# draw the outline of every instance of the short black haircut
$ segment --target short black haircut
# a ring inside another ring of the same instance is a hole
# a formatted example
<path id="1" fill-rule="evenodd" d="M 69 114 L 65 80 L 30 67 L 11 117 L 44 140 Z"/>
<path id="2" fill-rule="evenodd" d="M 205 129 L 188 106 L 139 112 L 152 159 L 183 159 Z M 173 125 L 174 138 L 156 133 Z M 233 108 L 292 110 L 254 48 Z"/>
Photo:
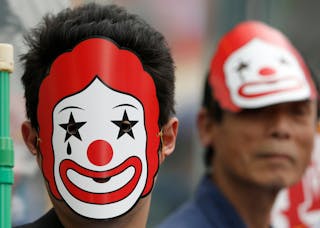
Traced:
<path id="1" fill-rule="evenodd" d="M 125 48 L 134 52 L 140 59 L 144 68 L 153 78 L 156 88 L 157 97 L 159 101 L 160 110 L 159 123 L 160 128 L 166 123 L 171 115 L 175 113 L 174 106 L 174 84 L 175 80 L 174 71 L 174 63 L 167 43 L 163 35 L 148 24 L 137 15 L 130 13 L 122 7 L 115 5 L 99 5 L 95 3 L 91 3 L 72 9 L 68 8 L 55 15 L 53 14 L 48 14 L 44 16 L 40 24 L 25 35 L 25 42 L 29 49 L 27 53 L 21 56 L 21 60 L 24 64 L 24 72 L 22 76 L 22 81 L 25 92 L 26 108 L 27 116 L 30 120 L 33 127 L 38 130 L 37 112 L 38 96 L 40 84 L 47 75 L 51 65 L 56 58 L 61 54 L 72 49 L 81 41 L 88 38 L 96 36 L 103 36 L 116 42 L 121 48 Z"/>

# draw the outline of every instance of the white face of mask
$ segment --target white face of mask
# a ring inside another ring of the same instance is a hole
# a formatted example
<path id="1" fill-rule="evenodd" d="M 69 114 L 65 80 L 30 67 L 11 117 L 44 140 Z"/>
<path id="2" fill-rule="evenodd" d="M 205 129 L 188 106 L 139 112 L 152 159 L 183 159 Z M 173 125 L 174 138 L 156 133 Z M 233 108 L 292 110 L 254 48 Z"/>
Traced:
<path id="1" fill-rule="evenodd" d="M 88 87 L 78 93 L 63 99 L 56 106 L 53 113 L 53 131 L 52 142 L 54 154 L 54 177 L 59 192 L 66 203 L 79 214 L 86 217 L 98 219 L 104 219 L 116 217 L 125 213 L 133 207 L 140 197 L 146 184 L 147 173 L 146 146 L 147 139 L 143 105 L 133 96 L 110 89 L 97 78 Z"/>
<path id="2" fill-rule="evenodd" d="M 303 100 L 309 98 L 311 92 L 303 71 L 294 56 L 289 51 L 259 39 L 253 39 L 233 53 L 229 56 L 224 65 L 224 71 L 226 79 L 226 84 L 230 92 L 233 103 L 241 108 L 257 108 L 283 102 Z"/>

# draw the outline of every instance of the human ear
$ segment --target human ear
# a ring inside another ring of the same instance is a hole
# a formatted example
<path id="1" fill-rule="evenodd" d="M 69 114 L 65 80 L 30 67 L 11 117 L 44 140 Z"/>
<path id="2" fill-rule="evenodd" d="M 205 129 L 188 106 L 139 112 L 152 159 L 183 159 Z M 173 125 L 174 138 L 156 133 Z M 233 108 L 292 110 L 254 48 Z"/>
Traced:
<path id="1" fill-rule="evenodd" d="M 205 108 L 201 108 L 198 113 L 197 118 L 197 123 L 198 131 L 200 139 L 201 142 L 204 147 L 208 147 L 212 142 L 212 131 L 214 124 L 212 119 L 207 109 Z"/>
<path id="2" fill-rule="evenodd" d="M 162 128 L 160 136 L 161 138 L 161 143 L 160 160 L 160 164 L 164 161 L 167 156 L 168 156 L 174 151 L 175 147 L 178 130 L 179 121 L 178 120 L 176 117 L 172 117 Z"/>
<path id="3" fill-rule="evenodd" d="M 30 121 L 24 121 L 22 124 L 21 129 L 22 135 L 25 143 L 29 150 L 32 155 L 37 155 L 38 147 L 38 135 L 37 131 L 33 128 Z"/>

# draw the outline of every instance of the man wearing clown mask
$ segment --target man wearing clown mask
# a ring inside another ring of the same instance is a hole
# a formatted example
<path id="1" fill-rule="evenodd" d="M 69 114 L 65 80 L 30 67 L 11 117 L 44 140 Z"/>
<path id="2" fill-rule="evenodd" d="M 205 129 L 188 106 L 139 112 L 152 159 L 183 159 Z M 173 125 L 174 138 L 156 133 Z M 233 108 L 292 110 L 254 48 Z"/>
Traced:
<path id="1" fill-rule="evenodd" d="M 73 9 L 66 9 L 58 14 L 45 16 L 42 23 L 25 38 L 30 49 L 22 58 L 26 67 L 22 79 L 25 90 L 27 115 L 30 120 L 23 123 L 22 132 L 25 142 L 32 154 L 36 155 L 39 166 L 43 174 L 53 206 L 47 214 L 34 223 L 29 227 L 41 227 L 50 225 L 54 227 L 144 227 L 146 223 L 151 199 L 151 193 L 159 166 L 166 156 L 170 155 L 174 149 L 178 125 L 178 121 L 174 116 L 174 67 L 171 55 L 163 36 L 137 16 L 127 12 L 122 8 L 114 5 L 100 6 L 93 3 Z"/>
<path id="2" fill-rule="evenodd" d="M 317 113 L 316 102 L 317 93 L 309 71 L 300 55 L 287 38 L 279 31 L 263 23 L 254 21 L 247 21 L 239 24 L 224 36 L 219 43 L 211 62 L 211 66 L 206 82 L 204 94 L 203 106 L 199 112 L 197 121 L 200 138 L 203 145 L 207 148 L 206 158 L 207 171 L 202 180 L 193 200 L 186 204 L 176 213 L 170 216 L 160 227 L 235 227 L 265 228 L 270 227 L 270 214 L 277 195 L 281 189 L 291 186 L 299 181 L 309 163 L 315 137 Z"/>

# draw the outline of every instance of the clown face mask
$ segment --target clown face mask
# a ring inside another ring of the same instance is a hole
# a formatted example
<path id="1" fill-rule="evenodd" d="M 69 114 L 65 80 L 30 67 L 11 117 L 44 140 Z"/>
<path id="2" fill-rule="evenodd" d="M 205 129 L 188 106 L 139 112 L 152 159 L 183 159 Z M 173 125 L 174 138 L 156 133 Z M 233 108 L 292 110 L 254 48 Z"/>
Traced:
<path id="1" fill-rule="evenodd" d="M 41 142 L 40 146 L 43 159 L 43 173 L 50 186 L 50 190 L 57 199 L 64 200 L 71 209 L 85 217 L 97 219 L 105 219 L 117 217 L 127 212 L 136 204 L 140 197 L 147 195 L 151 190 L 158 167 L 158 157 L 157 153 L 159 145 L 158 128 L 158 119 L 159 111 L 155 88 L 152 78 L 143 69 L 140 61 L 131 51 L 119 49 L 112 41 L 99 38 L 92 38 L 78 44 L 71 52 L 65 53 L 58 57 L 53 64 L 50 73 L 41 85 L 38 110 Z M 59 87 L 51 86 L 59 83 L 63 84 Z M 52 128 L 48 122 L 47 118 L 51 119 Z"/>
<path id="2" fill-rule="evenodd" d="M 288 40 L 278 31 L 262 23 L 249 21 L 240 24 L 223 37 L 219 44 L 218 49 L 212 61 L 210 76 L 209 80 L 214 92 L 214 96 L 219 102 L 222 108 L 236 113 L 242 109 L 253 109 L 286 102 L 314 99 L 316 95 L 315 88 L 311 79 L 310 74 L 301 57 Z"/>
<path id="3" fill-rule="evenodd" d="M 298 100 L 304 97 L 306 98 L 310 96 L 310 89 L 306 80 L 303 72 L 297 61 L 291 53 L 286 50 L 258 39 L 252 40 L 236 51 L 227 59 L 224 66 L 224 70 L 226 77 L 226 82 L 231 94 L 231 98 L 237 106 L 244 108 L 255 108 L 268 105 L 275 100 L 278 100 L 278 102 L 290 100 Z M 259 58 L 257 58 L 257 53 L 259 53 Z"/>
<path id="4" fill-rule="evenodd" d="M 77 208 L 80 214 L 86 214 L 91 217 L 103 217 L 104 211 L 110 211 L 111 216 L 116 216 L 131 208 L 143 191 L 146 181 L 147 166 L 146 157 L 146 133 L 144 123 L 144 109 L 138 100 L 131 96 L 112 90 L 103 84 L 99 79 L 95 79 L 84 91 L 63 100 L 57 105 L 53 113 L 53 134 L 52 141 L 54 153 L 54 174 L 59 193 L 72 208 Z"/>

